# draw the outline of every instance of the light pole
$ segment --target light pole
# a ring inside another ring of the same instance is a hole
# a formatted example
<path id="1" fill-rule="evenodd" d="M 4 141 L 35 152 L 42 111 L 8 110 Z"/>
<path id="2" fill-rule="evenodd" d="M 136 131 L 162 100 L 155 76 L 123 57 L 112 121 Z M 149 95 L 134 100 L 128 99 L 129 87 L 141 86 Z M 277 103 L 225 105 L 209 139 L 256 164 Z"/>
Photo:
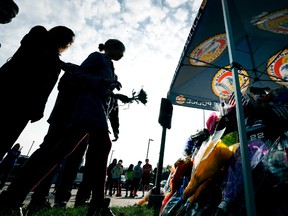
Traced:
<path id="1" fill-rule="evenodd" d="M 29 154 L 33 146 L 35 141 L 33 141 L 27 154 L 28 157 L 29 155 Z"/>
<path id="2" fill-rule="evenodd" d="M 154 141 L 154 140 L 150 138 L 149 137 L 147 150 L 146 159 L 149 159 L 148 156 L 149 151 L 150 141 Z"/>
<path id="3" fill-rule="evenodd" d="M 113 154 L 115 150 L 112 150 L 111 153 L 109 164 L 111 164 Z"/>

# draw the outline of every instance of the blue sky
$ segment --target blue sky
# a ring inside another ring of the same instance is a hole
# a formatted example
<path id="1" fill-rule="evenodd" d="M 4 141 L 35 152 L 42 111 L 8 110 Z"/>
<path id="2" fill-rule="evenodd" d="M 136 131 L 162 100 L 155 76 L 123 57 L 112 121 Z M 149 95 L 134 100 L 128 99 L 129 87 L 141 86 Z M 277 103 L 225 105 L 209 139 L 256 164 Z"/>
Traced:
<path id="1" fill-rule="evenodd" d="M 44 0 L 38 1 L 14 0 L 19 7 L 19 14 L 9 23 L 0 25 L 0 62 L 1 66 L 18 48 L 21 38 L 35 25 L 43 25 L 48 29 L 57 25 L 64 25 L 72 29 L 76 35 L 75 41 L 71 48 L 61 56 L 62 60 L 80 64 L 91 52 L 98 51 L 98 43 L 104 43 L 107 39 L 114 38 L 120 39 L 126 45 L 126 51 L 122 60 L 114 63 L 116 72 L 123 87 L 119 92 L 131 96 L 133 90 L 137 92 L 142 88 L 148 93 L 148 101 L 146 105 L 134 103 L 129 105 L 120 104 L 120 139 L 112 145 L 113 158 L 122 159 L 125 167 L 131 163 L 136 164 L 138 160 L 144 161 L 147 153 L 148 139 L 154 139 L 150 142 L 149 157 L 152 166 L 156 166 L 159 156 L 162 132 L 162 128 L 158 122 L 161 99 L 166 97 L 182 51 L 201 1 L 197 0 L 164 0 L 160 1 L 154 0 L 128 0 L 66 0 L 60 1 Z M 164 160 L 164 165 L 172 164 L 182 155 L 183 147 L 188 137 L 204 126 L 203 110 L 174 106 L 172 122 L 172 128 L 167 130 Z M 56 87 L 51 94 L 47 103 L 44 118 L 40 121 L 28 125 L 17 141 L 23 146 L 22 153 L 31 155 L 41 143 L 48 129 L 47 119 L 53 107 L 57 93 Z M 207 110 L 206 118 L 210 115 Z"/>

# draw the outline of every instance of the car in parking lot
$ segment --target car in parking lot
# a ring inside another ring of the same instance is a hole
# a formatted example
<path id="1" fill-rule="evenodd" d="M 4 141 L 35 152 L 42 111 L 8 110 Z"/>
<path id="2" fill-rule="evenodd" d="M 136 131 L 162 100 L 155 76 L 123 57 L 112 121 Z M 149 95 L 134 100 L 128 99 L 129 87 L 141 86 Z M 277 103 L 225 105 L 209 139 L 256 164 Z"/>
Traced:
<path id="1" fill-rule="evenodd" d="M 126 179 L 125 175 L 121 175 L 121 181 L 120 179 L 122 187 L 123 188 L 127 187 L 126 186 Z"/>
<path id="2" fill-rule="evenodd" d="M 84 166 L 82 166 L 84 165 L 80 166 L 79 170 L 78 170 L 76 178 L 75 178 L 73 187 L 76 188 L 78 188 L 81 182 L 82 182 L 83 176 Z"/>
<path id="3" fill-rule="evenodd" d="M 78 170 L 77 174 L 74 180 L 73 187 L 75 189 L 79 187 L 80 183 L 81 183 L 83 178 L 84 167 L 85 166 L 81 165 Z M 61 180 L 61 177 L 63 168 L 62 165 L 64 164 L 61 164 L 57 169 L 57 171 L 56 171 L 51 183 L 52 183 L 52 186 L 54 183 L 54 186 L 58 184 L 59 180 Z"/>
<path id="4" fill-rule="evenodd" d="M 163 180 L 160 182 L 160 186 L 163 188 L 164 188 L 167 182 L 167 180 Z"/>

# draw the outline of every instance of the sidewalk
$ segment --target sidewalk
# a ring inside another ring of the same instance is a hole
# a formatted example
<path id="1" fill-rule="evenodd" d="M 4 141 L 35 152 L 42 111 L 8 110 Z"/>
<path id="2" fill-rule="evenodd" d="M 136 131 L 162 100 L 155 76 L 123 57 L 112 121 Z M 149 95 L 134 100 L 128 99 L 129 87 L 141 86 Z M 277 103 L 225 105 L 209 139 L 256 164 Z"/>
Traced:
<path id="1" fill-rule="evenodd" d="M 107 195 L 106 197 L 111 199 L 110 206 L 111 207 L 116 207 L 116 206 L 120 207 L 129 206 L 134 206 L 132 205 L 137 204 L 140 199 L 142 199 L 142 192 L 139 192 L 139 195 L 136 197 L 135 198 L 125 197 L 125 191 L 122 191 L 122 197 L 117 197 L 114 195 L 111 197 Z M 73 207 L 74 205 L 76 195 L 77 191 L 77 189 L 73 189 L 72 192 L 72 197 L 71 197 L 69 202 L 68 205 L 69 206 Z M 53 195 L 51 195 L 51 199 L 49 199 L 52 204 L 53 202 Z"/>
<path id="2" fill-rule="evenodd" d="M 135 198 L 125 197 L 126 192 L 124 191 L 122 191 L 122 197 L 115 197 L 115 195 L 114 195 L 111 197 L 107 195 L 106 197 L 109 198 L 111 198 L 110 207 L 116 207 L 132 206 L 138 203 L 142 198 L 142 191 L 139 191 L 136 197 Z M 69 207 L 73 207 L 75 202 L 76 192 L 77 194 L 77 189 L 73 189 L 72 191 L 72 195 L 67 206 Z M 53 196 L 54 187 L 51 187 L 50 193 L 48 199 L 49 197 L 49 201 L 51 204 L 52 207 L 54 203 L 54 194 Z M 31 198 L 32 192 L 28 194 L 24 202 L 24 204 L 28 204 L 29 203 Z M 7 186 L 9 183 L 3 188 L 5 190 Z"/>
<path id="3" fill-rule="evenodd" d="M 122 195 L 122 197 L 115 197 L 115 195 L 114 195 L 111 197 L 107 195 L 106 197 L 109 198 L 111 198 L 110 207 L 116 207 L 132 206 L 138 203 L 141 198 L 142 200 L 142 192 L 139 192 L 139 196 L 135 197 L 136 198 L 125 197 L 125 193 L 123 190 Z M 75 202 L 76 192 L 77 194 L 77 189 L 73 189 L 72 191 L 72 195 L 67 206 L 69 207 L 73 207 Z M 54 195 L 52 194 L 54 189 L 53 187 L 50 191 L 49 200 L 49 201 L 51 204 L 51 206 L 53 206 L 54 200 Z M 32 193 L 29 193 L 25 200 L 24 204 L 28 204 L 31 198 Z"/>

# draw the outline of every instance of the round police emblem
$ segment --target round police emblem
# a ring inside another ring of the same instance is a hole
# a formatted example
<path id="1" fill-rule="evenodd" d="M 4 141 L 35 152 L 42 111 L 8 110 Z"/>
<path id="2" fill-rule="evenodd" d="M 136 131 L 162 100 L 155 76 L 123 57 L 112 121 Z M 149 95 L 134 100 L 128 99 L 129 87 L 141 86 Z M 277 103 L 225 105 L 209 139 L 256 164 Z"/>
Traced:
<path id="1" fill-rule="evenodd" d="M 288 9 L 286 9 L 272 13 L 269 14 L 260 19 L 257 23 L 258 28 L 268 31 L 281 34 L 288 34 Z"/>
<path id="2" fill-rule="evenodd" d="M 196 47 L 190 54 L 190 63 L 191 65 L 200 66 L 204 66 L 212 62 L 220 56 L 227 46 L 227 41 L 226 34 L 224 33 L 212 37 L 206 40 Z"/>
<path id="3" fill-rule="evenodd" d="M 284 51 L 280 53 L 280 52 L 270 58 L 267 64 L 268 65 L 267 72 L 270 78 L 280 85 L 288 86 L 288 49 L 285 49 Z"/>
<path id="4" fill-rule="evenodd" d="M 211 86 L 214 93 L 217 97 L 220 97 L 227 100 L 234 91 L 233 79 L 232 72 L 230 69 L 230 66 L 226 66 L 225 68 L 219 70 L 214 76 L 212 80 Z M 250 80 L 247 71 L 243 70 L 242 70 L 238 72 L 239 82 L 241 90 L 242 93 L 246 92 L 249 86 L 250 82 Z"/>
<path id="5" fill-rule="evenodd" d="M 180 95 L 176 97 L 176 103 L 180 104 L 184 104 L 186 102 L 186 98 L 182 95 Z"/>

